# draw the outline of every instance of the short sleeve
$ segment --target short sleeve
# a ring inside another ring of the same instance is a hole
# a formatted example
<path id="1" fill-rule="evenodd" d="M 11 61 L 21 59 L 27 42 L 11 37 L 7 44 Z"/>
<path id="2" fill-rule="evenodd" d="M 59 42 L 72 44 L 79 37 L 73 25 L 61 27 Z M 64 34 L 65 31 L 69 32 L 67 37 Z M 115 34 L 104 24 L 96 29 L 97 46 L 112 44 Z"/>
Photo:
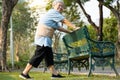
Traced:
<path id="1" fill-rule="evenodd" d="M 53 20 L 53 21 L 58 22 L 62 21 L 64 18 L 64 16 L 57 12 L 52 15 L 54 15 Z"/>
<path id="2" fill-rule="evenodd" d="M 43 23 L 47 25 L 48 26 L 52 27 L 56 29 L 60 27 L 59 22 L 61 22 L 65 17 L 60 13 L 56 10 L 54 9 L 52 9 L 48 11 L 44 16 L 40 18 L 40 23 Z"/>
<path id="3" fill-rule="evenodd" d="M 48 13 L 50 15 L 52 20 L 56 22 L 59 22 L 64 19 L 64 16 L 60 13 L 57 11 L 53 9 Z"/>

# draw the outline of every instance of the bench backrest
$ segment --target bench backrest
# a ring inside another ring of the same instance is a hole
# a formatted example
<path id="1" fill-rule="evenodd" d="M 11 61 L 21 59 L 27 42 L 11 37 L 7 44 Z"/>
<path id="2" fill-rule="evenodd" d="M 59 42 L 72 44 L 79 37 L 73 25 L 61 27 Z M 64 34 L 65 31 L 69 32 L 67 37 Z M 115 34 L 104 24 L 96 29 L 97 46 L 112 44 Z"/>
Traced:
<path id="1" fill-rule="evenodd" d="M 90 51 L 89 43 L 87 39 L 88 37 L 89 39 L 89 36 L 88 31 L 86 26 L 82 27 L 79 29 L 70 33 L 71 34 L 65 34 L 67 35 L 63 36 L 63 41 L 66 47 L 68 52 L 70 55 L 71 56 L 77 55 L 80 54 L 84 54 L 88 53 L 89 49 Z"/>

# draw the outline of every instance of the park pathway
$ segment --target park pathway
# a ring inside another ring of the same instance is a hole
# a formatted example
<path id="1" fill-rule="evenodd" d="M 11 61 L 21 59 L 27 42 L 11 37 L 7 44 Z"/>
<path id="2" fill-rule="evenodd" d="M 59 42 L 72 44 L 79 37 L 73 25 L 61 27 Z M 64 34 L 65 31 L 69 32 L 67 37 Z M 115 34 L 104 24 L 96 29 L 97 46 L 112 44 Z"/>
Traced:
<path id="1" fill-rule="evenodd" d="M 115 74 L 114 70 L 113 70 L 109 67 L 105 67 L 103 71 L 101 67 L 97 67 L 96 67 L 94 72 L 93 70 L 93 74 L 96 75 L 104 75 L 115 76 Z M 74 68 L 74 70 L 70 72 L 73 74 L 79 74 L 77 75 L 82 74 L 87 75 L 89 71 L 90 70 L 81 69 L 81 71 L 77 71 L 79 70 Z M 44 73 L 44 69 L 42 68 L 33 68 L 32 71 L 43 71 Z M 117 70 L 120 76 L 120 66 L 115 68 L 117 69 Z M 63 72 L 67 73 L 67 71 L 63 69 L 64 70 L 59 71 L 61 72 Z M 48 69 L 47 72 L 49 72 Z"/>

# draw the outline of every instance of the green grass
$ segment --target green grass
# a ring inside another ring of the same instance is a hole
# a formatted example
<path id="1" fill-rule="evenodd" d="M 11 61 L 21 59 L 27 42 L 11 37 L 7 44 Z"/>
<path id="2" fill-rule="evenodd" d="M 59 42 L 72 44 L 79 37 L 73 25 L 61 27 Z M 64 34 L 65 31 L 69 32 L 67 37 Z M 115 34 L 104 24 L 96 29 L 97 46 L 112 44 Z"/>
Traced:
<path id="1" fill-rule="evenodd" d="M 53 79 L 56 80 L 120 80 L 120 75 L 119 77 L 115 77 L 114 75 L 114 77 L 112 76 L 98 75 L 93 75 L 89 77 L 86 76 L 88 75 L 77 75 L 71 74 L 69 75 L 62 73 L 62 75 L 67 76 L 65 78 L 61 79 Z M 23 80 L 19 78 L 20 71 L 19 73 L 19 71 L 17 72 L 0 72 L 0 80 Z M 46 72 L 47 73 L 39 72 L 30 72 L 31 77 L 34 77 L 34 80 L 51 80 L 50 75 L 51 77 L 51 74 Z"/>

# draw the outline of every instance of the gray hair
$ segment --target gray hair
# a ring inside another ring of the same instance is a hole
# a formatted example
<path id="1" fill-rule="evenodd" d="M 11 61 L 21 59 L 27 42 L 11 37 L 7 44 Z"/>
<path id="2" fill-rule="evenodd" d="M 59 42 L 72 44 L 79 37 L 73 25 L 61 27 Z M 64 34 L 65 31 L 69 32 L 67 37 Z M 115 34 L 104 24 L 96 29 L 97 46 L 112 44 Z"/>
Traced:
<path id="1" fill-rule="evenodd" d="M 58 3 L 62 3 L 64 6 L 64 2 L 61 0 L 55 0 L 52 2 L 52 6 L 56 5 Z"/>

